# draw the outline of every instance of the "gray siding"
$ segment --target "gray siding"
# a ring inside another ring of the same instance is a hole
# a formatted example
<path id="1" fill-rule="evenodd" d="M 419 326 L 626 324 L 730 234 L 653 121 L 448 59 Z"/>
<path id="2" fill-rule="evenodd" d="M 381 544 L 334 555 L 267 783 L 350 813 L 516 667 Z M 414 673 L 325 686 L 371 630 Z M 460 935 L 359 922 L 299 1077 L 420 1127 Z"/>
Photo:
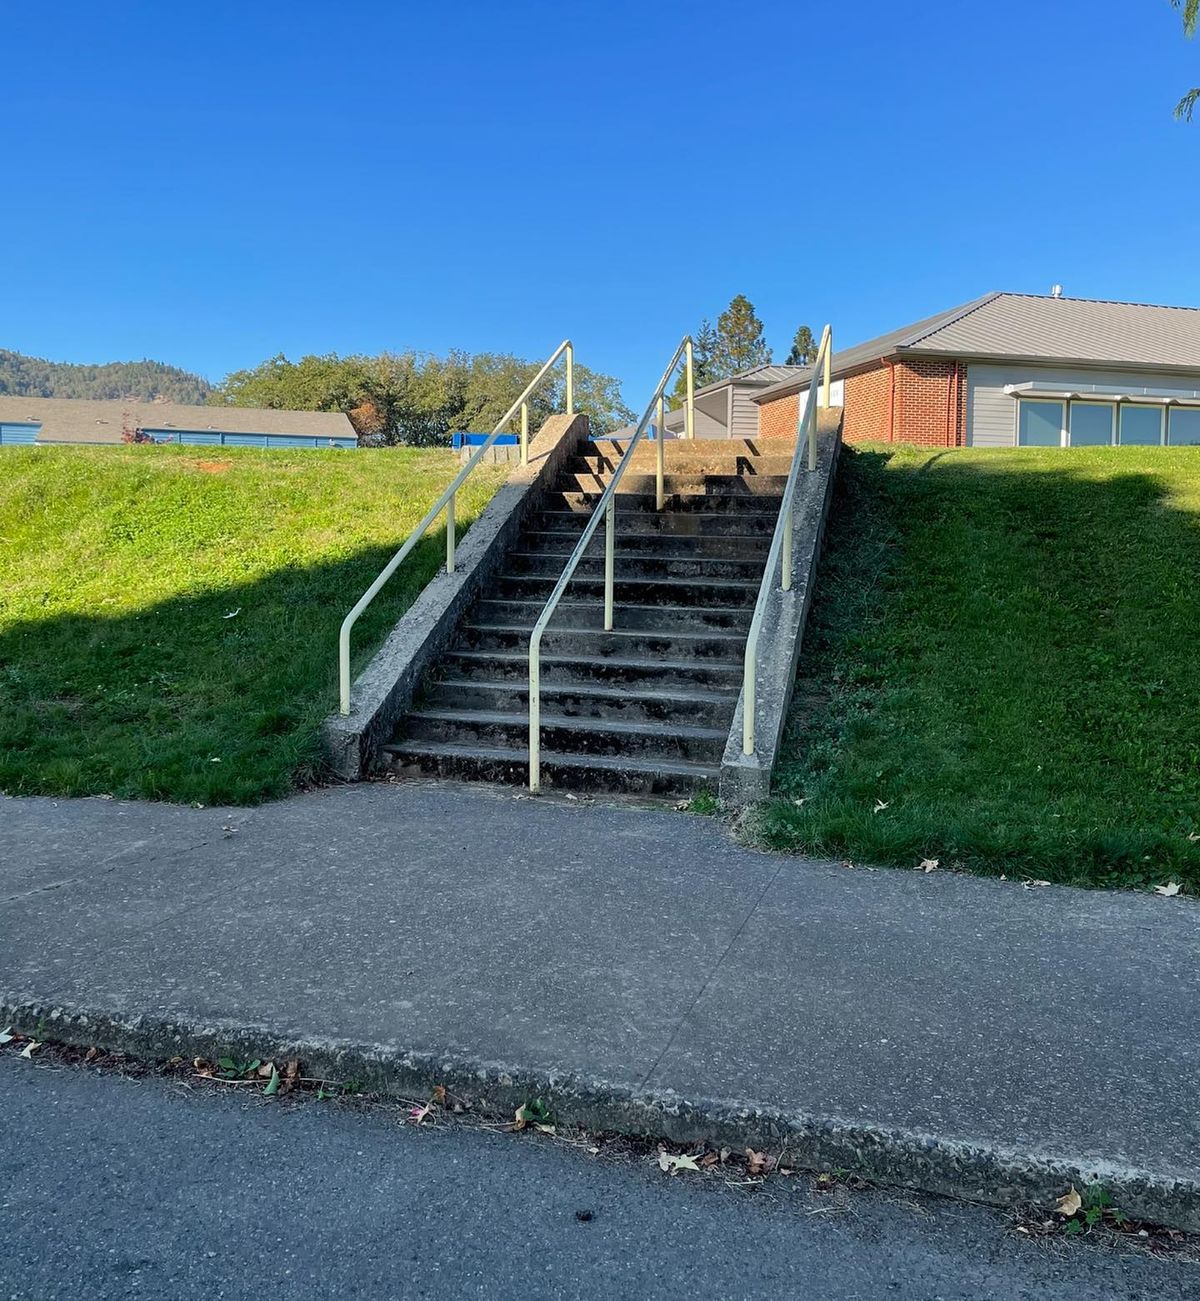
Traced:
<path id="1" fill-rule="evenodd" d="M 732 427 L 731 436 L 739 438 L 756 438 L 758 434 L 758 408 L 752 399 L 755 394 L 761 391 L 760 387 L 742 388 L 735 386 L 733 390 L 732 419 Z"/>
<path id="2" fill-rule="evenodd" d="M 1083 391 L 1094 388 L 1131 395 L 1200 397 L 1200 370 L 1194 375 L 1166 375 L 1130 370 L 1110 370 L 1040 366 L 1016 363 L 998 364 L 970 364 L 967 369 L 967 443 L 972 446 L 1015 446 L 1017 400 L 1005 391 L 1005 386 L 1032 382 L 1042 386 Z"/>

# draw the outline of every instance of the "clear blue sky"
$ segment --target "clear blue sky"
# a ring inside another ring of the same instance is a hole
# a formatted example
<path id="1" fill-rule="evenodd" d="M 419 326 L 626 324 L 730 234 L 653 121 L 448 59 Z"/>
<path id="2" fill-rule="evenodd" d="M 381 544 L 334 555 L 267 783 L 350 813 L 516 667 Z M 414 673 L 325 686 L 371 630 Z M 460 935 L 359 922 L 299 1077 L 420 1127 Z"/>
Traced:
<path id="1" fill-rule="evenodd" d="M 570 332 L 584 362 L 623 377 L 627 401 L 638 408 L 678 336 L 742 291 L 752 298 L 781 357 L 797 324 L 831 321 L 845 345 L 997 288 L 1041 292 L 1058 280 L 1073 295 L 1200 305 L 1200 121 L 1188 129 L 1170 116 L 1179 94 L 1200 81 L 1200 42 L 1187 43 L 1168 0 L 1010 0 L 1006 3 L 664 4 L 615 0 L 580 5 L 275 1 L 59 3 L 5 5 L 0 127 L 5 184 L 0 213 L 0 345 L 65 361 L 160 358 L 214 377 L 277 353 L 456 347 L 540 356 Z"/>

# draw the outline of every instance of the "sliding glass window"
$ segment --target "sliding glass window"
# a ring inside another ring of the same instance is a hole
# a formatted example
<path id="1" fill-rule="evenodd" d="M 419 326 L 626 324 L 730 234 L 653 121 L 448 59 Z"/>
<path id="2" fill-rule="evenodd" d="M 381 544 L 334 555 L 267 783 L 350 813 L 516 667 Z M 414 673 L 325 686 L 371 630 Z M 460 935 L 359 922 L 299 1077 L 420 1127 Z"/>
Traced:
<path id="1" fill-rule="evenodd" d="M 1163 440 L 1163 426 L 1164 408 L 1158 406 L 1122 404 L 1120 410 L 1120 427 L 1119 440 L 1122 445 L 1160 445 Z"/>
<path id="2" fill-rule="evenodd" d="M 1051 400 L 1020 399 L 1018 405 L 1018 444 L 1024 446 L 1061 447 L 1066 405 L 1063 401 Z"/>
<path id="3" fill-rule="evenodd" d="M 1168 442 L 1172 445 L 1200 445 L 1200 407 L 1172 407 L 1169 412 Z"/>
<path id="4" fill-rule="evenodd" d="M 1083 446 L 1110 445 L 1114 442 L 1115 426 L 1115 405 L 1107 403 L 1072 401 L 1070 405 L 1069 426 L 1069 441 L 1072 446 Z"/>

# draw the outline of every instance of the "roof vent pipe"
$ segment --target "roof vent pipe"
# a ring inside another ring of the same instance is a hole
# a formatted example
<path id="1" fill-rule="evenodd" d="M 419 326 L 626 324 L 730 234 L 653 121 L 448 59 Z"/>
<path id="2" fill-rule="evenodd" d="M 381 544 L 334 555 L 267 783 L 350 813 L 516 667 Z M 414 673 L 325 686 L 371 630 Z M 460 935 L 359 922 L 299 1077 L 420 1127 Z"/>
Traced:
<path id="1" fill-rule="evenodd" d="M 1051 296 L 1055 298 L 1061 298 L 1063 295 L 1063 286 L 1060 284 L 1054 284 L 1051 288 Z"/>

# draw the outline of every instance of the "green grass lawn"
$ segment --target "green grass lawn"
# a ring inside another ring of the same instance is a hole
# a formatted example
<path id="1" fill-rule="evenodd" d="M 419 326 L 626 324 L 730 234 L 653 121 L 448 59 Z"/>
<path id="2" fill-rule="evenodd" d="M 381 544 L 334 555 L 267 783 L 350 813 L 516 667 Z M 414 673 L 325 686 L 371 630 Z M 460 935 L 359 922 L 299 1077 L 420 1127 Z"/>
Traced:
<path id="1" fill-rule="evenodd" d="M 763 810 L 758 833 L 771 846 L 911 867 L 926 856 L 950 867 L 1075 883 L 1141 885 L 1174 880 L 1200 890 L 1200 449 L 974 450 L 944 452 L 882 448 L 846 451 L 775 797 Z"/>
<path id="2" fill-rule="evenodd" d="M 280 795 L 320 773 L 319 721 L 336 706 L 336 638 L 341 619 L 458 469 L 451 452 L 398 449 L 344 452 L 132 447 L 2 449 L 0 458 L 0 791 L 73 795 L 104 793 L 205 803 L 246 802 Z M 356 671 L 444 560 L 444 533 L 439 522 L 355 628 Z M 482 466 L 459 496 L 460 527 L 479 513 L 502 474 Z"/>

